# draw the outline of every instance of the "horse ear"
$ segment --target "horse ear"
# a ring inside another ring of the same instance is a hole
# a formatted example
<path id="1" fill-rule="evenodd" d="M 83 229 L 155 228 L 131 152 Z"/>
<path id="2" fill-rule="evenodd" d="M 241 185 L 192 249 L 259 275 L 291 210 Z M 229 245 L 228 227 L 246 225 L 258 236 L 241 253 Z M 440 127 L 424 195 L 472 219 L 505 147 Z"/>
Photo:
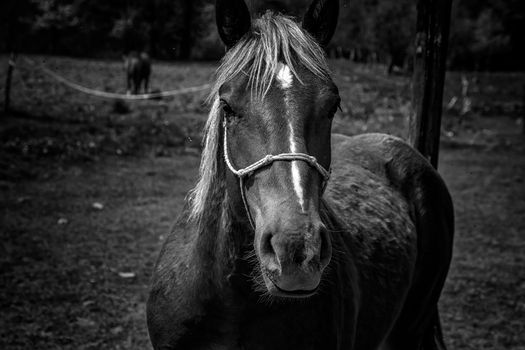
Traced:
<path id="1" fill-rule="evenodd" d="M 230 48 L 236 44 L 250 29 L 251 25 L 251 20 L 249 11 L 244 0 L 216 0 L 216 21 L 219 34 L 222 40 L 227 47 Z"/>
<path id="2" fill-rule="evenodd" d="M 303 19 L 303 26 L 318 42 L 321 46 L 325 47 L 331 39 L 335 31 L 337 24 L 339 12 L 339 0 L 314 0 Z"/>

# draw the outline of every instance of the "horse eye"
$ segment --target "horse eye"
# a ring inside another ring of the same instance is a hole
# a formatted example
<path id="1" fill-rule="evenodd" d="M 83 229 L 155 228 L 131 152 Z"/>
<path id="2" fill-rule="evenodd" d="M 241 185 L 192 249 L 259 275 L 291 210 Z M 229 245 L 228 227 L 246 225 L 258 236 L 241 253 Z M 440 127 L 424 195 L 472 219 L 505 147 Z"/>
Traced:
<path id="1" fill-rule="evenodd" d="M 341 100 L 339 99 L 337 103 L 332 108 L 329 114 L 329 118 L 332 119 L 333 119 L 338 110 L 342 111 L 341 104 Z"/>
<path id="2" fill-rule="evenodd" d="M 225 114 L 227 118 L 234 117 L 232 116 L 236 116 L 236 114 L 232 108 L 229 105 L 226 101 L 222 100 L 219 102 L 221 103 L 221 107 Z"/>

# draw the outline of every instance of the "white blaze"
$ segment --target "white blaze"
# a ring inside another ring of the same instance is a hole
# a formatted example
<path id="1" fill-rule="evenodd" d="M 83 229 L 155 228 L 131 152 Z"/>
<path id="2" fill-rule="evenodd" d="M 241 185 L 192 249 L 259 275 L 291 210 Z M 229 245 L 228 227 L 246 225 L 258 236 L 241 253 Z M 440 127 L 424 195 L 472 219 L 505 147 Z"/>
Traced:
<path id="1" fill-rule="evenodd" d="M 277 79 L 280 83 L 283 89 L 287 89 L 291 87 L 293 82 L 293 77 L 292 73 L 290 69 L 286 64 L 280 63 L 280 67 L 278 72 L 277 75 Z"/>
<path id="2" fill-rule="evenodd" d="M 291 161 L 291 167 L 292 179 L 294 190 L 297 195 L 299 203 L 303 212 L 305 211 L 304 200 L 304 191 L 301 184 L 301 180 L 300 173 L 298 165 L 297 160 L 293 160 L 295 161 Z M 289 138 L 290 146 L 290 153 L 298 153 L 297 147 L 293 130 L 292 124 L 290 122 L 290 134 Z"/>
<path id="3" fill-rule="evenodd" d="M 280 63 L 279 69 L 276 77 L 281 87 L 284 91 L 285 97 L 285 102 L 287 111 L 294 106 L 291 106 L 291 101 L 287 90 L 292 86 L 293 82 L 293 75 L 290 69 L 286 64 Z M 300 173 L 297 161 L 291 161 L 291 168 L 293 187 L 296 194 L 298 198 L 299 203 L 303 212 L 305 211 L 304 198 L 304 192 L 303 188 L 301 184 L 301 180 Z M 289 125 L 290 131 L 289 135 L 290 151 L 292 153 L 298 153 L 297 143 L 296 142 L 292 123 L 290 120 Z"/>

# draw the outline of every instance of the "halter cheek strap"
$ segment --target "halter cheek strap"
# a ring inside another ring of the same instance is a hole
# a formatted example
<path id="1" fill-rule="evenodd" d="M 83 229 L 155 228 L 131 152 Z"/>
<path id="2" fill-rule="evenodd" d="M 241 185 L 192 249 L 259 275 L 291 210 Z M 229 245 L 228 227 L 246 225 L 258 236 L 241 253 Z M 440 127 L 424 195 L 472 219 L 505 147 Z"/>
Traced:
<path id="1" fill-rule="evenodd" d="M 278 161 L 303 161 L 318 171 L 323 179 L 322 191 L 323 193 L 325 189 L 331 174 L 331 172 L 320 165 L 316 158 L 310 155 L 302 153 L 283 153 L 276 155 L 269 154 L 245 168 L 235 169 L 229 157 L 228 144 L 227 138 L 228 132 L 227 123 L 225 119 L 223 122 L 224 133 L 223 140 L 223 145 L 225 162 L 230 171 L 239 178 L 239 183 L 242 200 L 250 223 L 253 229 L 255 229 L 255 223 L 250 211 L 247 200 L 245 191 L 244 180 L 249 177 L 262 168 L 272 165 L 273 162 Z"/>

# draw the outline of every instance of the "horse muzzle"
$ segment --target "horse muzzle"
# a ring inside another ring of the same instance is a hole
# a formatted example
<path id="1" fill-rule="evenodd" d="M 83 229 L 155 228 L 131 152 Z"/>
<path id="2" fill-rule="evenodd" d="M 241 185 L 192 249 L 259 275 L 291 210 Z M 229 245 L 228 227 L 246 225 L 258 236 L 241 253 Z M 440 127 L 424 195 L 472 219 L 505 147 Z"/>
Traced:
<path id="1" fill-rule="evenodd" d="M 292 298 L 302 298 L 312 296 L 317 292 L 323 272 L 331 258 L 331 242 L 325 226 L 320 223 L 308 223 L 285 230 L 262 230 L 258 247 L 258 253 L 261 265 L 262 274 L 267 290 L 271 295 Z"/>

